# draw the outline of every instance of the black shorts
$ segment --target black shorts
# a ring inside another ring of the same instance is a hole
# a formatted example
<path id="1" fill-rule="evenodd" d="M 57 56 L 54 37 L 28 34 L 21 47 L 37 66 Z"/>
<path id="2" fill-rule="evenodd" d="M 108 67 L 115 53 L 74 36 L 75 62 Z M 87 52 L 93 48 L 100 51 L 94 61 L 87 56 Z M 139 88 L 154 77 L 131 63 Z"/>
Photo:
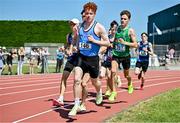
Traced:
<path id="1" fill-rule="evenodd" d="M 137 61 L 136 63 L 136 67 L 141 68 L 142 66 L 142 71 L 145 72 L 147 71 L 149 63 L 149 61 L 141 61 L 143 62 Z"/>
<path id="2" fill-rule="evenodd" d="M 68 61 L 67 60 L 64 70 L 65 71 L 71 72 L 75 66 L 70 62 Z"/>
<path id="3" fill-rule="evenodd" d="M 12 67 L 12 60 L 7 60 L 7 65 L 11 65 Z"/>
<path id="4" fill-rule="evenodd" d="M 99 74 L 99 56 L 93 56 L 91 57 L 85 56 L 81 54 L 80 53 L 80 57 L 79 61 L 78 66 L 81 67 L 82 71 L 83 69 L 83 73 L 89 73 L 91 78 L 97 78 Z"/>
<path id="5" fill-rule="evenodd" d="M 79 55 L 78 54 L 74 54 L 74 55 L 68 58 L 65 66 L 64 70 L 70 72 L 74 69 L 73 68 L 77 66 L 78 64 Z"/>
<path id="6" fill-rule="evenodd" d="M 111 68 L 111 61 L 105 61 L 101 63 L 101 67 L 102 66 L 106 68 Z"/>
<path id="7" fill-rule="evenodd" d="M 121 62 L 124 70 L 128 70 L 130 67 L 130 55 L 126 57 L 120 57 L 114 56 L 113 55 L 112 60 L 114 60 L 118 63 L 119 67 Z"/>

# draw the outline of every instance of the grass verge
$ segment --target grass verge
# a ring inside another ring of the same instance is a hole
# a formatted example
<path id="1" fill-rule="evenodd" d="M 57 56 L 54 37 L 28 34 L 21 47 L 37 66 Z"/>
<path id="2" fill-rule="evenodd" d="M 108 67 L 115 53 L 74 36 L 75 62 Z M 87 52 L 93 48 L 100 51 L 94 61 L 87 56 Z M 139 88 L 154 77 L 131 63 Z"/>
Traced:
<path id="1" fill-rule="evenodd" d="M 178 88 L 161 94 L 151 98 L 136 105 L 124 111 L 119 113 L 115 116 L 105 121 L 106 123 L 113 122 L 180 122 L 180 88 Z"/>

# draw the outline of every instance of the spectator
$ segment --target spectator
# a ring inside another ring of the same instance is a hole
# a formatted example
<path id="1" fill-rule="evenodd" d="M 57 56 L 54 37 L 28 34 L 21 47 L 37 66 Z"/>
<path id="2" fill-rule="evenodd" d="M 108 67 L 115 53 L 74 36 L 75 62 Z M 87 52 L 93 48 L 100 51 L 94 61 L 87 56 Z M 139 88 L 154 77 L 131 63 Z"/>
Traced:
<path id="1" fill-rule="evenodd" d="M 0 76 L 1 76 L 4 64 L 3 63 L 3 57 L 2 48 L 0 46 Z"/>
<path id="2" fill-rule="evenodd" d="M 37 59 L 37 64 L 38 68 L 40 68 L 42 59 L 40 53 L 41 55 L 41 52 L 42 48 L 38 48 L 37 51 L 38 54 Z"/>
<path id="3" fill-rule="evenodd" d="M 16 57 L 17 53 L 15 49 L 11 49 L 8 54 L 7 59 L 8 71 L 8 75 L 12 75 L 12 68 L 13 62 L 13 58 Z"/>
<path id="4" fill-rule="evenodd" d="M 170 61 L 170 63 L 175 63 L 174 60 L 175 50 L 172 46 L 172 48 L 170 48 L 168 52 Z"/>
<path id="5" fill-rule="evenodd" d="M 48 66 L 48 56 L 50 55 L 47 49 L 43 48 L 41 55 L 42 55 L 42 66 L 41 73 L 49 73 Z"/>
<path id="6" fill-rule="evenodd" d="M 17 75 L 22 75 L 22 69 L 24 61 L 25 51 L 26 50 L 22 47 L 20 47 L 20 49 L 18 51 L 18 64 L 17 71 Z"/>
<path id="7" fill-rule="evenodd" d="M 36 66 L 38 54 L 36 48 L 32 48 L 31 52 L 30 53 L 30 67 L 29 72 L 30 74 L 34 74 L 34 69 Z"/>
<path id="8" fill-rule="evenodd" d="M 168 67 L 170 63 L 170 59 L 169 52 L 168 50 L 165 54 L 165 69 L 168 70 L 169 70 L 169 67 Z"/>
<path id="9" fill-rule="evenodd" d="M 2 71 L 2 74 L 5 69 L 7 64 L 7 59 L 8 53 L 6 49 L 6 47 L 2 47 L 2 60 L 3 64 Z"/>
<path id="10" fill-rule="evenodd" d="M 59 72 L 60 72 L 61 67 L 63 63 L 64 53 L 63 52 L 63 48 L 61 46 L 60 48 L 56 50 L 56 58 L 57 56 L 56 60 L 57 58 L 56 69 L 56 73 Z"/>

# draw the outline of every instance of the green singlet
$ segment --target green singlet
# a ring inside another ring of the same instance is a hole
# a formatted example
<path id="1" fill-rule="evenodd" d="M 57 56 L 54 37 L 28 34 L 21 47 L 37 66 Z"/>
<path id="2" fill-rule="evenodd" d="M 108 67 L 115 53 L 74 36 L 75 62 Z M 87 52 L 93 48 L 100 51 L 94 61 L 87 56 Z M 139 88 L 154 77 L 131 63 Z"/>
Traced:
<path id="1" fill-rule="evenodd" d="M 129 31 L 130 27 L 129 26 L 125 27 L 127 28 L 121 29 L 121 27 L 119 26 L 115 35 L 115 41 L 113 43 L 113 48 L 112 52 L 114 56 L 121 57 L 126 57 L 130 55 L 130 49 L 129 49 L 130 47 L 126 45 L 120 43 L 119 40 L 121 37 L 124 41 L 128 42 L 131 42 L 131 40 L 129 36 Z"/>

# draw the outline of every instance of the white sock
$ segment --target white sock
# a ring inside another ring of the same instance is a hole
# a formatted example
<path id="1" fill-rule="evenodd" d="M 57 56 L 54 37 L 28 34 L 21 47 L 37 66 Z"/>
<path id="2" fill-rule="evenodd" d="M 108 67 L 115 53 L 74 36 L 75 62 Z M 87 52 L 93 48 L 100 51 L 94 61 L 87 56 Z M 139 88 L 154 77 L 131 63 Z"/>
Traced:
<path id="1" fill-rule="evenodd" d="M 63 102 L 64 98 L 63 96 L 59 96 L 58 101 L 59 101 Z"/>
<path id="2" fill-rule="evenodd" d="M 80 105 L 80 99 L 79 98 L 75 98 L 75 105 Z"/>
<path id="3" fill-rule="evenodd" d="M 98 94 L 102 94 L 102 90 L 101 88 L 99 92 L 96 93 Z"/>

